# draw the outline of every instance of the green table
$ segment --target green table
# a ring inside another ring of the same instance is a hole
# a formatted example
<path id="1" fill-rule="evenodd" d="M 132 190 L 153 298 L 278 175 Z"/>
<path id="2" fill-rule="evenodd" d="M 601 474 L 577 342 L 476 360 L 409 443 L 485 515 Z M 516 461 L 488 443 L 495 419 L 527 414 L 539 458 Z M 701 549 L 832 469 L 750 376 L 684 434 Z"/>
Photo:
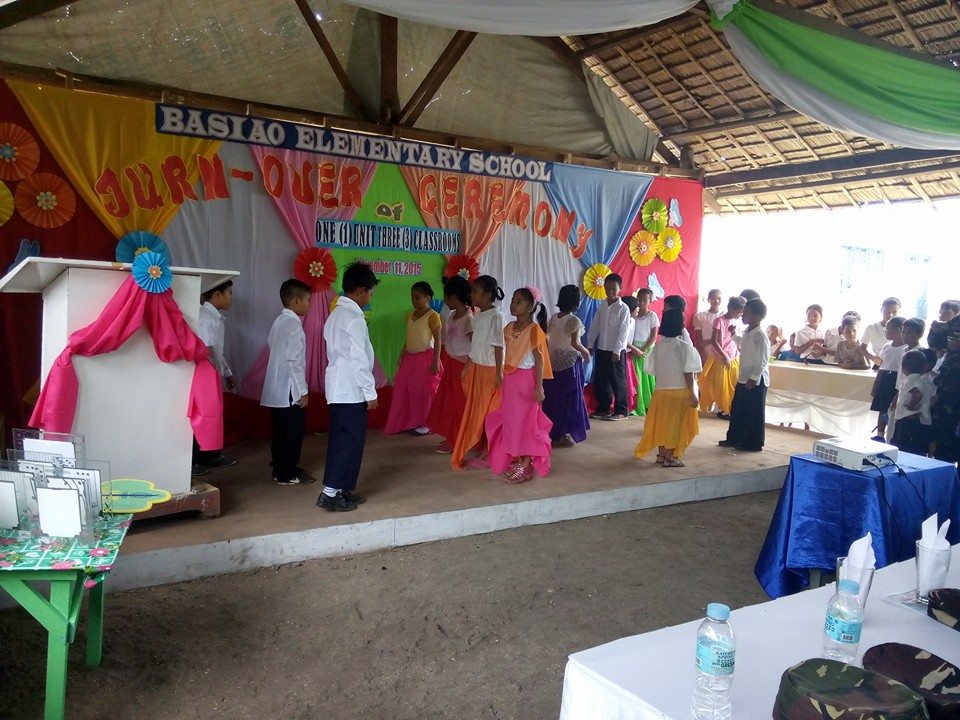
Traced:
<path id="1" fill-rule="evenodd" d="M 84 590 L 90 589 L 86 659 L 87 666 L 95 667 L 101 663 L 102 646 L 104 582 L 114 562 L 131 521 L 131 515 L 112 515 L 98 519 L 91 535 L 69 538 L 57 538 L 43 542 L 37 537 L 26 540 L 17 539 L 16 531 L 0 530 L 0 585 L 48 631 L 48 642 L 45 705 L 45 720 L 63 720 L 65 713 L 65 697 L 69 646 L 74 641 Z M 46 598 L 31 584 L 40 581 L 50 582 L 50 598 Z"/>

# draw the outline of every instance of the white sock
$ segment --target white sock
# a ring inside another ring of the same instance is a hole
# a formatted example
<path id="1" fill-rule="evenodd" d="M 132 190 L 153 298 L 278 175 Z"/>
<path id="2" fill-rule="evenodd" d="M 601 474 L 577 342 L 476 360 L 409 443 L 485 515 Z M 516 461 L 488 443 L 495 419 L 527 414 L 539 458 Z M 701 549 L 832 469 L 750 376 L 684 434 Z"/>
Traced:
<path id="1" fill-rule="evenodd" d="M 323 494 L 328 497 L 336 497 L 339 492 L 339 489 L 330 487 L 324 486 L 323 490 Z"/>

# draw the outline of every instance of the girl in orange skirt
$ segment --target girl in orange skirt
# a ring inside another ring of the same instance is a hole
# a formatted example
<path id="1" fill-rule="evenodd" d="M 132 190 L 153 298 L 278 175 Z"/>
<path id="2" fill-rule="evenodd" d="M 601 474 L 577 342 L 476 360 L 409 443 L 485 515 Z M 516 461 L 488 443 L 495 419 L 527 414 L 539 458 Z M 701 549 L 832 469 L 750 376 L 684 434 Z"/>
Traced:
<path id="1" fill-rule="evenodd" d="M 507 482 L 520 483 L 531 479 L 535 471 L 541 478 L 549 474 L 551 446 L 550 431 L 553 425 L 544 413 L 541 405 L 544 399 L 543 380 L 552 376 L 546 333 L 547 325 L 546 309 L 540 301 L 540 291 L 534 287 L 528 286 L 514 291 L 509 310 L 517 319 L 504 328 L 505 344 L 504 377 L 501 406 L 487 415 L 485 426 L 489 447 L 489 461 L 492 472 L 502 475 Z"/>
<path id="2" fill-rule="evenodd" d="M 497 300 L 502 300 L 504 295 L 495 278 L 484 274 L 471 283 L 471 301 L 478 311 L 474 317 L 470 353 L 463 371 L 463 387 L 466 400 L 451 459 L 451 466 L 456 470 L 461 470 L 468 466 L 475 469 L 490 468 L 485 449 L 477 456 L 467 461 L 464 456 L 482 441 L 484 434 L 484 422 L 487 414 L 500 406 L 503 377 L 504 355 L 503 314 L 493 306 Z"/>
<path id="3" fill-rule="evenodd" d="M 406 342 L 400 356 L 399 365 L 395 376 L 392 401 L 384 431 L 388 435 L 410 430 L 420 435 L 430 434 L 430 429 L 425 424 L 440 381 L 441 333 L 441 320 L 439 314 L 429 306 L 434 293 L 428 282 L 416 282 L 411 289 L 411 300 L 414 310 L 407 316 L 406 331 Z"/>
<path id="4" fill-rule="evenodd" d="M 443 374 L 426 423 L 433 432 L 445 438 L 436 448 L 436 452 L 449 455 L 452 451 L 466 403 L 462 382 L 462 374 L 471 349 L 471 339 L 473 332 L 473 313 L 470 304 L 470 286 L 465 278 L 456 275 L 444 281 L 444 301 L 449 311 L 443 315 L 443 352 L 442 356 Z"/>
<path id="5" fill-rule="evenodd" d="M 659 331 L 661 338 L 646 361 L 645 370 L 655 376 L 655 387 L 645 420 L 642 437 L 635 449 L 635 457 L 641 458 L 656 446 L 658 450 L 656 462 L 664 467 L 683 467 L 682 455 L 699 431 L 697 408 L 696 374 L 702 369 L 699 353 L 692 346 L 681 339 L 684 322 L 683 313 L 675 308 L 664 311 Z"/>
<path id="6" fill-rule="evenodd" d="M 707 347 L 707 353 L 700 382 L 700 397 L 701 407 L 709 413 L 715 405 L 717 409 L 717 417 L 726 418 L 729 414 L 739 375 L 739 350 L 734 337 L 734 328 L 730 323 L 742 315 L 745 300 L 739 296 L 731 296 L 728 301 L 727 312 L 714 319 L 712 336 Z"/>

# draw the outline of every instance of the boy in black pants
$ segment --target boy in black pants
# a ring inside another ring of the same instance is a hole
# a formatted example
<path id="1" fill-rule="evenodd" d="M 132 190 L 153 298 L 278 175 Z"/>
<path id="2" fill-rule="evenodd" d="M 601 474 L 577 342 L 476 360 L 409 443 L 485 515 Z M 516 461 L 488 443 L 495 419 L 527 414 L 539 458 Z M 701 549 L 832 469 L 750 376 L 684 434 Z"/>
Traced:
<path id="1" fill-rule="evenodd" d="M 606 277 L 604 284 L 606 302 L 601 304 L 590 326 L 588 334 L 588 348 L 596 344 L 597 350 L 594 356 L 593 387 L 598 409 L 589 417 L 606 420 L 619 420 L 627 417 L 626 363 L 626 350 L 629 340 L 630 311 L 620 297 L 622 280 L 619 275 L 612 273 Z M 611 402 L 614 406 L 612 415 L 610 411 Z"/>
<path id="2" fill-rule="evenodd" d="M 329 511 L 354 511 L 366 498 L 355 493 L 365 444 L 367 411 L 377 408 L 378 402 L 373 371 L 374 355 L 363 311 L 370 301 L 379 282 L 369 265 L 356 261 L 345 269 L 342 280 L 343 295 L 324 324 L 324 334 L 328 363 L 325 375 L 325 391 L 330 414 L 330 430 L 325 467 L 323 491 L 316 501 L 318 506 Z"/>
<path id="3" fill-rule="evenodd" d="M 746 326 L 740 349 L 740 373 L 731 407 L 730 418 L 726 439 L 719 442 L 720 446 L 751 452 L 761 451 L 765 440 L 765 401 L 769 378 L 770 344 L 766 334 L 760 326 L 768 311 L 762 300 L 756 298 L 747 302 L 743 310 L 742 319 Z"/>

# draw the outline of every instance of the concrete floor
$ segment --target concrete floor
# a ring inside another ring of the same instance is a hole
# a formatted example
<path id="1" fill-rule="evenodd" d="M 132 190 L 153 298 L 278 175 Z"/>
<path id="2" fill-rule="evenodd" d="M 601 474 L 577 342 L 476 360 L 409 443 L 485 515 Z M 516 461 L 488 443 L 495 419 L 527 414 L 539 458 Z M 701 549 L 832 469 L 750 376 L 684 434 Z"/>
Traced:
<path id="1" fill-rule="evenodd" d="M 556 449 L 553 454 L 553 469 L 549 477 L 513 486 L 484 471 L 453 472 L 448 457 L 432 452 L 439 438 L 404 435 L 387 436 L 375 429 L 368 437 L 359 491 L 366 495 L 369 502 L 351 513 L 325 513 L 314 506 L 320 483 L 299 487 L 280 487 L 271 481 L 268 442 L 246 443 L 230 448 L 229 453 L 241 461 L 234 467 L 217 470 L 199 479 L 221 489 L 222 516 L 208 521 L 192 513 L 135 522 L 123 546 L 123 555 L 160 549 L 196 545 L 289 532 L 485 506 L 665 482 L 694 477 L 711 477 L 787 465 L 790 455 L 810 452 L 815 435 L 795 429 L 768 426 L 766 447 L 763 453 L 741 453 L 716 446 L 726 431 L 727 422 L 705 416 L 701 418 L 701 432 L 685 456 L 686 468 L 664 469 L 654 463 L 654 455 L 639 461 L 631 454 L 642 433 L 643 418 L 634 418 L 616 423 L 594 422 L 588 441 L 572 448 Z M 327 435 L 311 435 L 305 439 L 301 466 L 321 479 Z"/>
<path id="2" fill-rule="evenodd" d="M 700 618 L 707 602 L 718 601 L 737 607 L 766 600 L 751 572 L 777 499 L 774 491 L 451 539 L 345 558 L 319 560 L 107 595 L 104 666 L 93 670 L 83 667 L 83 625 L 72 649 L 67 702 L 69 720 L 348 720 L 538 720 L 558 717 L 566 655 L 614 639 Z M 39 720 L 46 640 L 36 622 L 19 609 L 0 612 L 0 719 Z M 472 479 L 458 482 L 457 488 L 476 481 L 490 494 L 536 491 Z M 626 459 L 621 467 L 627 475 L 667 473 Z M 206 532 L 228 525 L 229 514 L 218 521 L 177 521 Z M 626 431 L 619 426 L 596 433 L 595 446 Z M 396 491 L 392 481 L 377 486 L 383 506 Z M 703 453 L 719 463 L 729 457 L 703 445 Z M 300 491 L 267 485 L 263 496 Z M 387 463 L 390 453 L 381 451 L 376 462 Z M 400 448 L 408 438 L 399 438 L 389 446 Z M 689 638 L 691 662 L 696 638 Z"/>

